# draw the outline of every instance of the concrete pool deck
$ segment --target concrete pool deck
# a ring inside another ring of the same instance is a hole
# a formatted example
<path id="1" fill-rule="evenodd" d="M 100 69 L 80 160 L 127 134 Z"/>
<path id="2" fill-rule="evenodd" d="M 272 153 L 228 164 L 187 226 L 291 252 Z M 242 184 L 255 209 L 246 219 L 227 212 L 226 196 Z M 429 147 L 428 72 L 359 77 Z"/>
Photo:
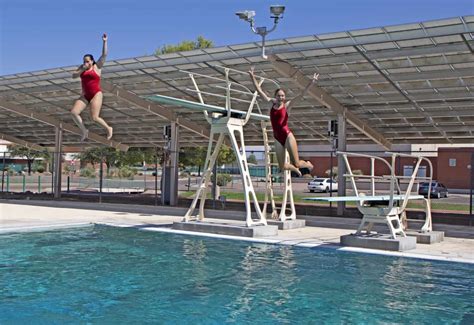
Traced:
<path id="1" fill-rule="evenodd" d="M 434 229 L 445 231 L 446 235 L 444 242 L 429 245 L 419 244 L 415 249 L 405 252 L 392 252 L 350 247 L 344 247 L 339 245 L 340 236 L 355 232 L 360 220 L 354 219 L 331 217 L 303 216 L 307 221 L 307 226 L 303 228 L 279 231 L 277 235 L 257 239 L 232 236 L 205 234 L 170 229 L 172 222 L 180 222 L 187 208 L 162 207 L 122 204 L 103 204 L 83 202 L 53 201 L 36 201 L 0 200 L 0 234 L 47 230 L 83 226 L 95 223 L 126 227 L 133 227 L 146 230 L 186 234 L 242 240 L 308 247 L 322 246 L 340 250 L 358 252 L 458 262 L 470 263 L 474 264 L 474 227 L 466 227 L 443 225 L 434 225 Z M 221 219 L 222 223 L 231 224 L 244 224 L 244 218 L 240 211 L 206 210 L 206 216 L 216 222 Z M 218 217 L 225 214 L 225 219 Z M 455 236 L 450 238 L 450 232 Z"/>

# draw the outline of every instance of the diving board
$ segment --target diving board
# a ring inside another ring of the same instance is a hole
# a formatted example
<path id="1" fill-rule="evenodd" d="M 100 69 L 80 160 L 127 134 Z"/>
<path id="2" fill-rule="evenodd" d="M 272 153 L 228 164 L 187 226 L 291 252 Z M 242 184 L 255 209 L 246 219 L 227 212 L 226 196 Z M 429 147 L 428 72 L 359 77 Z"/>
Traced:
<path id="1" fill-rule="evenodd" d="M 158 102 L 162 104 L 172 105 L 177 106 L 183 107 L 189 109 L 200 111 L 205 111 L 226 114 L 228 113 L 229 109 L 223 107 L 191 101 L 183 99 L 177 98 L 161 95 L 154 95 L 145 97 L 150 100 Z M 230 112 L 233 117 L 240 118 L 246 118 L 248 112 L 232 109 L 230 109 Z M 263 121 L 268 121 L 270 120 L 268 115 L 266 115 L 255 113 L 250 113 L 250 118 L 253 119 Z"/>
<path id="2" fill-rule="evenodd" d="M 395 195 L 391 197 L 390 195 L 366 196 L 360 195 L 362 196 L 354 196 L 332 197 L 307 197 L 302 200 L 314 201 L 335 202 L 341 202 L 362 201 L 388 201 L 391 199 L 397 201 L 403 200 L 408 197 L 404 195 Z M 409 195 L 407 200 L 420 200 L 425 198 L 421 195 Z"/>

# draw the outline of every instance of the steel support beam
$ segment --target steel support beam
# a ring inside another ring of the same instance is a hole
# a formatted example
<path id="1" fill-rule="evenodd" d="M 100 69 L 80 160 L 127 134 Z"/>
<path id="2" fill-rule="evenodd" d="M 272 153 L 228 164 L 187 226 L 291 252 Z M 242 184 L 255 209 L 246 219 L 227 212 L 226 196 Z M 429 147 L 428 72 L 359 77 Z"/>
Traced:
<path id="1" fill-rule="evenodd" d="M 341 104 L 323 89 L 315 84 L 314 84 L 309 87 L 307 94 L 318 101 L 322 105 L 329 108 L 339 115 L 342 114 L 347 120 L 347 122 L 378 144 L 389 150 L 392 144 L 382 134 L 375 130 Z M 297 69 L 292 66 L 287 62 L 278 58 L 276 55 L 269 55 L 269 59 L 277 72 L 281 75 L 287 78 L 291 78 L 299 88 L 304 89 L 312 81 Z"/>
<path id="2" fill-rule="evenodd" d="M 101 85 L 102 89 L 118 97 L 143 109 L 168 121 L 177 123 L 184 128 L 190 131 L 209 139 L 210 133 L 208 129 L 204 127 L 200 127 L 197 123 L 182 117 L 180 117 L 171 109 L 152 102 L 144 99 L 129 91 L 122 87 L 113 84 L 107 81 L 102 80 Z"/>
<path id="3" fill-rule="evenodd" d="M 66 123 L 42 113 L 38 113 L 10 102 L 0 99 L 0 108 L 14 113 L 19 115 L 24 116 L 51 126 L 60 128 L 65 131 L 81 136 L 82 132 L 79 128 L 72 124 Z M 118 149 L 122 151 L 127 151 L 129 147 L 126 145 L 112 140 L 108 140 L 104 137 L 92 132 L 89 132 L 88 139 L 93 141 L 99 143 Z"/>
<path id="4" fill-rule="evenodd" d="M 28 148 L 31 149 L 38 151 L 43 151 L 47 148 L 18 138 L 6 134 L 0 133 L 0 138 L 1 140 L 5 140 Z"/>

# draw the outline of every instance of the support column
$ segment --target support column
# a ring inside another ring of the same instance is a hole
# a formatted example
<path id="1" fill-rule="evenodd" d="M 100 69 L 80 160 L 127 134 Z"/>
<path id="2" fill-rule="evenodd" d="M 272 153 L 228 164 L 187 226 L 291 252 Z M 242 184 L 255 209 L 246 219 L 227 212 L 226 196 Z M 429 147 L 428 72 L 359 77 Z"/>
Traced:
<path id="1" fill-rule="evenodd" d="M 178 164 L 179 160 L 179 143 L 178 139 L 179 135 L 179 125 L 175 122 L 171 122 L 171 132 L 170 151 L 170 155 L 169 159 L 170 163 L 170 185 L 169 189 L 170 193 L 170 203 L 169 201 L 170 206 L 176 206 L 178 202 L 178 180 L 179 168 Z"/>
<path id="2" fill-rule="evenodd" d="M 54 178 L 54 198 L 58 200 L 61 196 L 62 166 L 62 141 L 63 131 L 61 127 L 55 127 L 55 140 L 54 165 L 54 169 L 53 171 L 54 175 L 53 180 Z"/>
<path id="3" fill-rule="evenodd" d="M 346 119 L 344 114 L 338 114 L 338 134 L 337 151 L 346 151 Z M 344 176 L 343 176 L 346 172 L 346 167 L 342 155 L 338 155 L 338 197 L 346 196 L 346 181 Z M 337 215 L 341 217 L 344 213 L 345 207 L 345 202 L 342 201 L 337 203 Z"/>
<path id="4" fill-rule="evenodd" d="M 178 124 L 172 121 L 170 126 L 165 127 L 164 134 L 166 143 L 163 162 L 162 171 L 161 189 L 162 199 L 162 204 L 173 206 L 177 205 L 178 199 L 178 173 L 179 169 L 178 164 L 179 157 Z"/>

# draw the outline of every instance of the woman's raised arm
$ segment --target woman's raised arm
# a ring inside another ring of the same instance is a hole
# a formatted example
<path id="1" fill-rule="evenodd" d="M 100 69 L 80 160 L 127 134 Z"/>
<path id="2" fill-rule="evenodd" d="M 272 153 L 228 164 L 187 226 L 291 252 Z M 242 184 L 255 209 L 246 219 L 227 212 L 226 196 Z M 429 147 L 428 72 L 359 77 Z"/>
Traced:
<path id="1" fill-rule="evenodd" d="M 108 53 L 107 40 L 108 38 L 106 34 L 104 33 L 102 37 L 103 43 L 102 53 L 101 56 L 96 63 L 98 68 L 101 69 L 105 63 L 106 57 Z"/>

